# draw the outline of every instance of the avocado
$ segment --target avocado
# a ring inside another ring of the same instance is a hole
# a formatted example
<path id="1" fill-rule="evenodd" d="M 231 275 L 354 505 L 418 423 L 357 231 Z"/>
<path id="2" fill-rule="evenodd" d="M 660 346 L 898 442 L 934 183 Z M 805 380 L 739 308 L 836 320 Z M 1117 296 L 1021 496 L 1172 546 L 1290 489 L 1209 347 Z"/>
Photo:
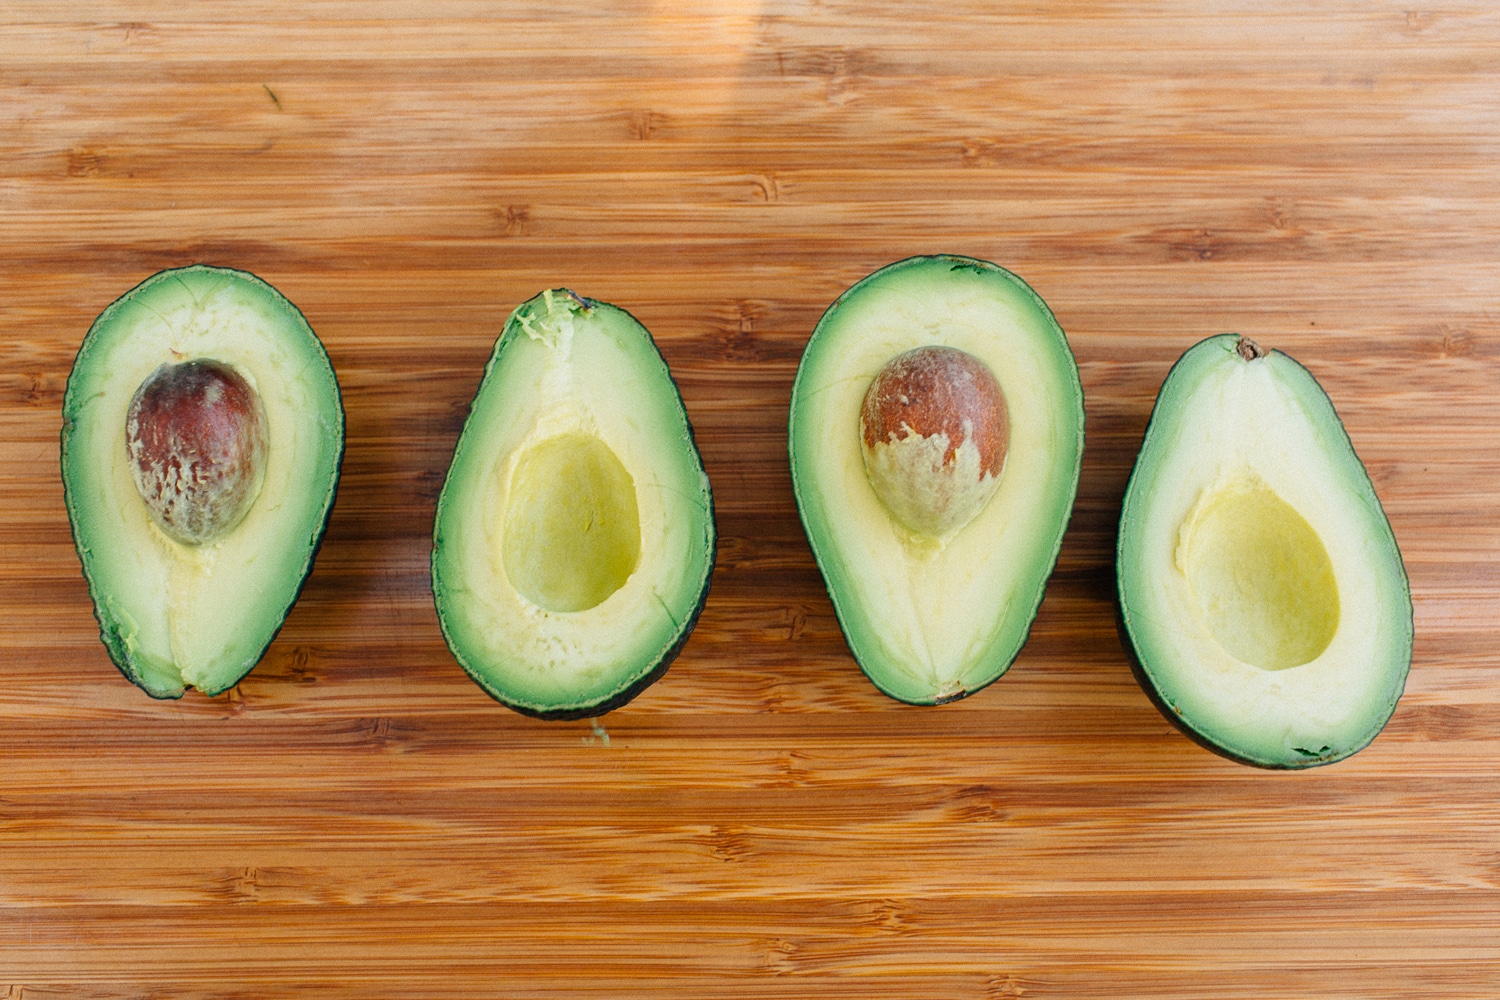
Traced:
<path id="1" fill-rule="evenodd" d="M 820 319 L 805 349 L 794 383 L 789 415 L 789 452 L 794 489 L 802 521 L 851 651 L 867 677 L 888 696 L 912 704 L 939 704 L 970 695 L 1004 674 L 1026 640 L 1068 523 L 1079 479 L 1084 429 L 1083 397 L 1076 364 L 1063 332 L 1042 299 L 1017 276 L 991 263 L 960 255 L 912 257 L 880 269 L 845 291 Z"/>
<path id="2" fill-rule="evenodd" d="M 1412 652 L 1413 612 L 1402 558 L 1376 493 L 1330 400 L 1310 372 L 1284 353 L 1266 352 L 1247 338 L 1228 333 L 1203 340 L 1181 356 L 1160 390 L 1122 505 L 1117 552 L 1117 577 L 1121 630 L 1142 687 L 1169 720 L 1204 746 L 1240 762 L 1268 768 L 1303 768 L 1338 761 L 1369 744 L 1389 719 L 1403 690 Z"/>
<path id="3" fill-rule="evenodd" d="M 92 325 L 77 354 L 64 396 L 60 459 L 66 506 L 105 647 L 120 672 L 155 698 L 178 698 L 189 685 L 211 695 L 229 689 L 254 667 L 278 631 L 309 573 L 333 503 L 343 450 L 344 417 L 338 385 L 326 352 L 301 313 L 270 285 L 247 272 L 197 265 L 156 273 L 107 307 Z"/>
<path id="4" fill-rule="evenodd" d="M 565 720 L 602 714 L 628 701 L 662 675 L 688 639 L 707 596 L 717 546 L 711 492 L 679 392 L 647 329 L 623 309 L 552 288 L 514 309 L 495 344 L 455 450 L 436 509 L 431 581 L 441 630 L 455 659 L 488 694 L 519 713 Z"/>

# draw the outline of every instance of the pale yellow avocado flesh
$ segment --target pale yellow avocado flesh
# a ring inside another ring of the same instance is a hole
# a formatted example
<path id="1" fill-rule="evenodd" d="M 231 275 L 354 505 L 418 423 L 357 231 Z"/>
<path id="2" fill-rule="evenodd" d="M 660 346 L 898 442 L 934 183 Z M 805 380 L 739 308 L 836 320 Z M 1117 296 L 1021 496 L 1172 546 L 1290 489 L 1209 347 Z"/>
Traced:
<path id="1" fill-rule="evenodd" d="M 1296 767 L 1338 759 L 1366 745 L 1390 715 L 1404 683 L 1411 649 L 1411 606 L 1399 553 L 1368 478 L 1326 396 L 1305 369 L 1279 352 L 1247 360 L 1234 350 L 1240 338 L 1228 336 L 1206 340 L 1186 354 L 1164 386 L 1123 505 L 1117 564 L 1123 621 L 1146 682 L 1165 711 L 1205 742 L 1238 759 L 1273 767 Z"/>
<path id="2" fill-rule="evenodd" d="M 942 702 L 977 690 L 1004 673 L 1024 642 L 1071 511 L 1082 448 L 1082 395 L 1071 351 L 1045 304 L 1019 279 L 994 265 L 958 257 L 929 257 L 892 264 L 850 289 L 823 317 L 804 355 L 794 389 L 789 434 L 794 482 L 804 525 L 855 657 L 871 680 L 891 697 L 921 705 Z M 923 345 L 943 345 L 969 353 L 986 365 L 999 383 L 1009 414 L 1009 446 L 995 491 L 971 520 L 942 537 L 918 534 L 904 526 L 879 497 L 867 472 L 859 419 L 864 396 L 877 373 L 896 356 Z"/>

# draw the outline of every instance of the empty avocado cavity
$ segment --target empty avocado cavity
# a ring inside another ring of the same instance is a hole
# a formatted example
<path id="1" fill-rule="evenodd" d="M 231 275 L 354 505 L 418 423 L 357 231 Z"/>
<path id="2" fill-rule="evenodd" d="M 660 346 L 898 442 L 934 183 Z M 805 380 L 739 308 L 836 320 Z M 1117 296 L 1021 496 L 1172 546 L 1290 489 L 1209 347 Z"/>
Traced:
<path id="1" fill-rule="evenodd" d="M 551 437 L 527 449 L 517 460 L 511 479 L 501 535 L 505 572 L 521 595 L 539 607 L 554 612 L 584 611 L 597 606 L 622 586 L 634 570 L 640 555 L 641 529 L 633 479 L 608 446 L 596 436 L 574 432 Z"/>
<path id="2" fill-rule="evenodd" d="M 1226 484 L 1207 492 L 1184 523 L 1177 558 L 1208 630 L 1218 644 L 1237 659 L 1264 670 L 1281 670 L 1306 664 L 1320 655 L 1331 641 L 1339 621 L 1338 588 L 1324 543 L 1306 520 L 1253 473 L 1245 470 Z"/>

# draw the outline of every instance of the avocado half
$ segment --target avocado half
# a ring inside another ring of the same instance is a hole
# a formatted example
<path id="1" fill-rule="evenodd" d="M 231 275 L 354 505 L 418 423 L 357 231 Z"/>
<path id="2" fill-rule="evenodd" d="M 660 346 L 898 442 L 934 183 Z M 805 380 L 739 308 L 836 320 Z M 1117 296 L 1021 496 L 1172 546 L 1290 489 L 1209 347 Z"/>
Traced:
<path id="1" fill-rule="evenodd" d="M 189 685 L 212 696 L 233 686 L 255 666 L 283 623 L 310 571 L 334 500 L 344 443 L 344 416 L 339 389 L 328 355 L 299 310 L 267 283 L 247 272 L 199 265 L 157 273 L 114 302 L 95 320 L 78 353 L 65 390 L 61 439 L 62 480 L 72 531 L 105 646 L 120 672 L 155 698 L 178 698 Z M 182 364 L 217 366 L 250 387 L 259 400 L 264 455 L 238 521 L 198 542 L 183 542 L 154 518 L 133 476 L 127 424 L 137 396 L 155 373 Z"/>
<path id="2" fill-rule="evenodd" d="M 889 265 L 853 285 L 822 315 L 804 352 L 793 387 L 789 420 L 789 449 L 794 490 L 805 529 L 851 651 L 865 674 L 882 692 L 905 703 L 936 704 L 962 698 L 993 682 L 1007 670 L 1027 638 L 1071 514 L 1079 477 L 1084 431 L 1083 395 L 1076 364 L 1063 332 L 1043 300 L 1017 276 L 994 264 L 960 255 L 914 257 Z M 1008 445 L 993 493 L 970 521 L 943 534 L 913 531 L 875 491 L 862 446 L 862 409 L 871 386 L 893 360 L 921 347 L 963 353 L 989 369 L 1000 388 L 1009 425 Z"/>
<path id="3" fill-rule="evenodd" d="M 1143 688 L 1170 721 L 1204 746 L 1240 762 L 1270 768 L 1303 768 L 1339 761 L 1369 744 L 1388 721 L 1404 688 L 1412 653 L 1413 615 L 1407 579 L 1395 539 L 1375 491 L 1329 398 L 1310 372 L 1284 353 L 1264 351 L 1244 337 L 1228 334 L 1208 338 L 1186 351 L 1162 386 L 1124 498 L 1116 552 L 1121 630 Z"/>
<path id="4" fill-rule="evenodd" d="M 458 441 L 437 506 L 432 561 L 433 591 L 442 632 L 455 659 L 494 699 L 524 714 L 557 720 L 598 715 L 624 704 L 658 678 L 682 648 L 705 603 L 714 562 L 716 540 L 711 491 L 678 390 L 648 331 L 625 310 L 553 288 L 522 304 L 509 316 L 492 354 Z"/>

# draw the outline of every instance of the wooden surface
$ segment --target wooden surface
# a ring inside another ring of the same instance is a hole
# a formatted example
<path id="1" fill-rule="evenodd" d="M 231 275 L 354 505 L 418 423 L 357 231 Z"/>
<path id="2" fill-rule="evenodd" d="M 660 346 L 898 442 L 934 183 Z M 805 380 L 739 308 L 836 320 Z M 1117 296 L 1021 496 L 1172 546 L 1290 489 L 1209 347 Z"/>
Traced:
<path id="1" fill-rule="evenodd" d="M 1274 4 L 899 2 L 335 2 L 307 5 L 5 1 L 0 37 L 0 989 L 30 997 L 710 997 L 1500 997 L 1500 16 L 1489 2 L 1409 8 L 1382 0 Z M 1012 267 L 1049 302 L 1072 340 L 1087 394 L 1087 449 L 1077 509 L 1030 641 L 1007 679 L 940 710 L 908 708 L 881 697 L 851 662 L 796 518 L 784 452 L 785 409 L 799 352 L 823 308 L 849 283 L 890 260 L 937 250 L 973 254 Z M 1202 335 L 1246 332 L 1308 364 L 1334 398 L 1390 516 L 1413 582 L 1418 642 L 1407 692 L 1385 734 L 1352 760 L 1305 774 L 1261 773 L 1213 757 L 1170 729 L 1134 684 L 1113 628 L 1111 557 L 1119 500 L 1157 388 L 1174 358 Z M 255 270 L 299 304 L 326 343 L 344 388 L 349 434 L 341 491 L 315 572 L 277 641 L 252 675 L 227 696 L 154 703 L 118 676 L 99 643 L 63 508 L 57 461 L 61 390 L 83 332 L 105 304 L 157 269 L 198 261 Z M 710 602 L 680 661 L 636 702 L 591 724 L 532 722 L 488 700 L 446 654 L 427 589 L 431 510 L 467 405 L 508 309 L 544 287 L 563 284 L 630 309 L 654 332 L 681 386 L 716 493 L 721 542 Z"/>

